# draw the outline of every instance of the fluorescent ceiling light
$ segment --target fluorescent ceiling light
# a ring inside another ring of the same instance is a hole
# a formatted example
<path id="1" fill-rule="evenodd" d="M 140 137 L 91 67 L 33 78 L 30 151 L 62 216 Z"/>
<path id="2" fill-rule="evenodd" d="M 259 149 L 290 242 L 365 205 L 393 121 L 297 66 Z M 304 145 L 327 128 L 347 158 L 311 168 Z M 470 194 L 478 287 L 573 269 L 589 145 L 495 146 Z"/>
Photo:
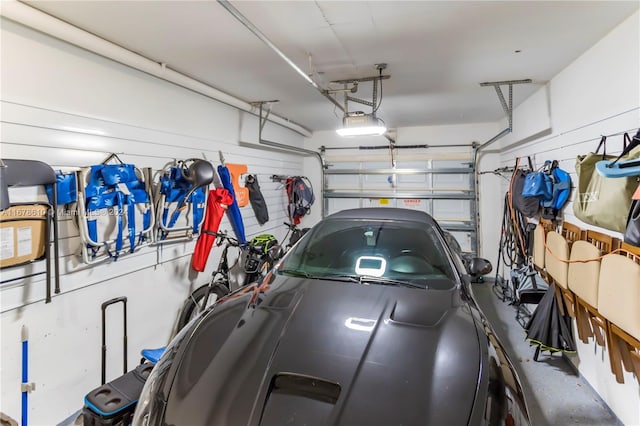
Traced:
<path id="1" fill-rule="evenodd" d="M 369 114 L 354 113 L 347 115 L 343 118 L 343 127 L 335 131 L 342 137 L 358 136 L 365 136 L 380 135 L 384 134 L 387 130 L 380 120 Z"/>
<path id="2" fill-rule="evenodd" d="M 385 126 L 368 126 L 364 127 L 360 127 L 342 128 L 335 130 L 339 135 L 344 137 L 361 136 L 367 136 L 380 135 L 384 134 L 387 130 Z"/>

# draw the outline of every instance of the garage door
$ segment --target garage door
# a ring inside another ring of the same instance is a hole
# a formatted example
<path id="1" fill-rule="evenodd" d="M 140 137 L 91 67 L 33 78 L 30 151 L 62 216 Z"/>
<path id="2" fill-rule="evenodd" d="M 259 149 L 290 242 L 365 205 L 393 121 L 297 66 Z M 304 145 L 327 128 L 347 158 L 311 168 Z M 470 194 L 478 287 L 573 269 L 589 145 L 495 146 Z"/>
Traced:
<path id="1" fill-rule="evenodd" d="M 430 214 L 447 230 L 454 235 L 465 252 L 477 253 L 476 175 L 474 167 L 475 145 L 453 145 L 422 148 L 373 149 L 368 147 L 351 148 L 323 148 L 326 166 L 323 191 L 326 215 L 345 209 L 364 207 L 399 207 L 420 210 Z"/>

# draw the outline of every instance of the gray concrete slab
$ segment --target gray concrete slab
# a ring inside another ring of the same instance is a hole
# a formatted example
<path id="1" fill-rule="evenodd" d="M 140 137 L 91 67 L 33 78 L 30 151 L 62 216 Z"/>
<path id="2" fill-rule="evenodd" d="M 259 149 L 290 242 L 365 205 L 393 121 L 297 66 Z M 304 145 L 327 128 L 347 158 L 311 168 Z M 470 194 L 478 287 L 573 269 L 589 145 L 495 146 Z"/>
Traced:
<path id="1" fill-rule="evenodd" d="M 499 337 L 512 361 L 516 366 L 525 391 L 533 425 L 537 426 L 556 425 L 577 425 L 618 426 L 623 425 L 620 421 L 583 377 L 575 370 L 569 360 L 559 353 L 551 355 L 547 352 L 541 353 L 537 362 L 533 359 L 535 347 L 529 345 L 524 329 L 516 320 L 516 310 L 514 306 L 500 300 L 492 289 L 493 285 L 491 281 L 480 284 L 473 284 L 474 296 Z"/>

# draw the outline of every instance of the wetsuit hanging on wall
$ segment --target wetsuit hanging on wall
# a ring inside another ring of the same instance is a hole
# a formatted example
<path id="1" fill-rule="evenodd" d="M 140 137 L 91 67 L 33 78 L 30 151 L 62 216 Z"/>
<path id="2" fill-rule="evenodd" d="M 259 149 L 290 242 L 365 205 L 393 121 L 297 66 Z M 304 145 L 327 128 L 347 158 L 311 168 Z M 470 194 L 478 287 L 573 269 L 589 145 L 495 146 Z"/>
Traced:
<path id="1" fill-rule="evenodd" d="M 259 224 L 262 225 L 269 220 L 269 216 L 266 202 L 262 193 L 258 182 L 257 175 L 252 175 L 250 174 L 246 176 L 245 185 L 249 191 L 249 199 L 256 218 Z"/>

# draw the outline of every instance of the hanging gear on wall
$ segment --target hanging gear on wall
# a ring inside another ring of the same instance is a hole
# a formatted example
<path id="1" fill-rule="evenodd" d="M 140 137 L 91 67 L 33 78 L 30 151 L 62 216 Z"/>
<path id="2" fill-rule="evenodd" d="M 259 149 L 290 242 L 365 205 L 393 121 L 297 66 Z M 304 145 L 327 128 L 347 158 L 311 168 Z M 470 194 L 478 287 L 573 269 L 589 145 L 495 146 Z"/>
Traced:
<path id="1" fill-rule="evenodd" d="M 151 243 L 154 223 L 153 204 L 147 176 L 132 164 L 125 164 L 114 153 L 101 164 L 85 168 L 77 172 L 78 192 L 78 204 L 80 235 L 83 242 L 83 259 L 87 264 L 111 258 L 115 261 L 124 250 L 133 253 L 138 247 Z M 111 223 L 115 218 L 115 238 L 110 231 L 114 228 Z M 106 164 L 115 158 L 120 164 Z M 142 224 L 141 229 L 136 227 L 138 218 Z M 101 227 L 99 222 L 103 222 L 106 217 L 108 222 Z"/>
<path id="2" fill-rule="evenodd" d="M 233 202 L 233 197 L 227 189 L 221 188 L 217 188 L 209 192 L 206 212 L 202 232 L 197 240 L 192 259 L 192 268 L 197 271 L 202 272 L 204 271 L 211 248 L 216 238 L 215 234 L 218 230 L 223 214 Z"/>
<path id="3" fill-rule="evenodd" d="M 172 234 L 178 233 L 190 238 L 198 234 L 203 221 L 206 199 L 206 188 L 213 180 L 215 172 L 210 162 L 198 159 L 188 159 L 179 161 L 163 169 L 156 189 L 157 199 L 156 211 L 158 215 L 157 222 L 159 241 L 165 240 Z M 176 225 L 181 213 L 187 209 L 191 210 L 191 218 L 185 218 L 186 226 Z M 170 215 L 170 207 L 173 203 L 175 206 Z"/>
<path id="4" fill-rule="evenodd" d="M 58 206 L 64 205 L 66 206 L 77 201 L 77 194 L 76 173 L 64 173 L 58 169 L 56 172 L 56 183 L 47 185 L 45 188 L 50 204 L 53 204 L 53 186 L 56 185 L 56 202 Z"/>
<path id="5" fill-rule="evenodd" d="M 541 202 L 542 210 L 542 217 L 546 219 L 556 219 L 560 214 L 563 208 L 568 200 L 570 195 L 572 182 L 569 173 L 558 167 L 558 161 L 554 159 L 551 163 L 548 159 L 545 164 L 550 163 L 549 173 L 552 179 L 552 198 L 548 201 Z"/>
<path id="6" fill-rule="evenodd" d="M 221 164 L 217 168 L 218 174 L 223 187 L 228 190 L 233 197 L 233 201 L 229 206 L 227 210 L 227 214 L 235 234 L 239 242 L 243 247 L 246 243 L 246 239 L 244 225 L 240 209 L 237 202 L 231 175 L 230 170 L 226 167 L 224 157 L 221 151 L 219 151 L 220 160 Z"/>
<path id="7" fill-rule="evenodd" d="M 575 166 L 577 177 L 577 190 L 573 202 L 574 215 L 583 222 L 613 231 L 624 233 L 626 226 L 628 213 L 631 206 L 632 196 L 638 185 L 638 180 L 636 176 L 622 176 L 618 178 L 608 177 L 601 174 L 604 170 L 605 174 L 616 169 L 609 166 L 624 162 L 632 162 L 640 157 L 640 144 L 632 142 L 629 136 L 626 132 L 623 137 L 623 153 L 618 156 L 606 154 L 607 144 L 607 136 L 602 136 L 595 152 L 577 156 Z M 604 161 L 599 172 L 596 164 Z"/>
<path id="8" fill-rule="evenodd" d="M 10 159 L 0 159 L 0 238 L 2 245 L 0 260 L 0 268 L 11 267 L 34 261 L 44 256 L 45 262 L 45 272 L 37 272 L 29 276 L 42 274 L 46 275 L 46 303 L 51 302 L 51 275 L 54 274 L 55 293 L 60 293 L 59 240 L 58 233 L 57 198 L 56 176 L 54 170 L 44 162 L 32 160 Z M 9 189 L 15 187 L 39 186 L 42 185 L 52 185 L 52 204 L 43 203 L 36 201 L 25 202 L 17 200 L 11 200 Z M 14 280 L 14 277 L 7 280 L 0 280 L 0 284 Z"/>
<path id="9" fill-rule="evenodd" d="M 253 174 L 247 174 L 245 181 L 245 187 L 248 188 L 249 194 L 249 199 L 256 218 L 259 224 L 262 225 L 270 220 L 266 202 L 260 188 L 258 181 L 257 175 Z"/>
<path id="10" fill-rule="evenodd" d="M 315 199 L 311 183 L 307 177 L 303 176 L 291 176 L 286 179 L 286 188 L 288 199 L 288 212 L 290 220 L 296 225 L 300 224 L 301 218 L 310 213 L 310 206 L 314 203 Z"/>
<path id="11" fill-rule="evenodd" d="M 499 291 L 499 295 L 502 301 L 513 301 L 517 296 L 510 285 L 510 281 L 500 275 L 500 266 L 501 262 L 505 267 L 512 269 L 522 268 L 528 262 L 529 234 L 529 225 L 523 212 L 517 208 L 516 203 L 532 212 L 533 203 L 529 204 L 529 200 L 533 200 L 537 209 L 539 209 L 539 201 L 532 197 L 528 198 L 522 196 L 522 189 L 528 169 L 520 169 L 521 158 L 517 158 L 507 193 L 505 195 L 502 223 L 495 282 L 494 287 Z M 532 169 L 530 159 L 528 171 Z M 524 204 L 522 200 L 528 200 Z"/>
<path id="12" fill-rule="evenodd" d="M 532 201 L 529 199 L 537 199 L 542 208 L 541 215 L 543 218 L 553 220 L 557 217 L 567 201 L 571 190 L 571 179 L 569 174 L 565 171 L 559 168 L 557 160 L 546 160 L 541 168 L 527 174 L 522 191 L 522 196 L 528 201 Z"/>
<path id="13" fill-rule="evenodd" d="M 520 166 L 520 158 L 517 158 L 515 168 L 511 180 L 509 192 L 510 194 L 510 205 L 524 216 L 534 218 L 539 216 L 540 207 L 540 203 L 538 199 L 534 197 L 527 197 L 522 194 L 525 186 L 527 176 L 534 171 L 532 162 L 530 157 L 527 157 L 528 163 L 528 169 L 526 166 L 522 168 Z"/>

